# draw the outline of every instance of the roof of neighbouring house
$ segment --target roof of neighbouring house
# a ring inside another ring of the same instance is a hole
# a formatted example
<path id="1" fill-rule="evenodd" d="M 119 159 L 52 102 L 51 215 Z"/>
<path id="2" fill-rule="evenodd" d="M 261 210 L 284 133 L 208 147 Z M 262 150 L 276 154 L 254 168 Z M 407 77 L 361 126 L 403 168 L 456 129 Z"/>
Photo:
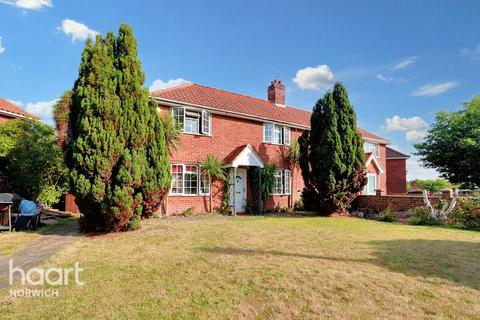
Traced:
<path id="1" fill-rule="evenodd" d="M 32 115 L 18 106 L 11 102 L 7 100 L 0 97 L 0 112 L 3 111 L 7 113 L 13 117 L 28 117 L 32 116 Z"/>
<path id="2" fill-rule="evenodd" d="M 402 153 L 393 149 L 386 147 L 386 159 L 407 159 L 411 156 Z"/>
<path id="3" fill-rule="evenodd" d="M 187 83 L 181 85 L 152 92 L 152 95 L 161 100 L 194 105 L 213 109 L 223 111 L 241 116 L 247 116 L 254 117 L 266 120 L 276 121 L 308 128 L 310 127 L 310 121 L 311 111 L 304 110 L 290 106 L 279 106 L 269 101 L 224 90 L 210 87 L 194 83 Z M 389 143 L 389 141 L 365 130 L 358 128 L 359 132 L 365 138 L 385 143 Z"/>

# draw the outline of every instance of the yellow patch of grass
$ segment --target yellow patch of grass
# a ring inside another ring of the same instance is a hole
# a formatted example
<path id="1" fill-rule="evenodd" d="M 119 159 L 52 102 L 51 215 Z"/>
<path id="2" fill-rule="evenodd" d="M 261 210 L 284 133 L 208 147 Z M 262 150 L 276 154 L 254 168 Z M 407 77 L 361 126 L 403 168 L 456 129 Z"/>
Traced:
<path id="1" fill-rule="evenodd" d="M 383 223 L 346 218 L 232 217 L 209 217 L 153 219 L 146 221 L 142 230 L 106 236 L 88 237 L 74 243 L 51 259 L 45 266 L 72 267 L 77 260 L 85 270 L 81 275 L 84 286 L 59 287 L 60 298 L 10 298 L 8 288 L 0 290 L 0 312 L 4 317 L 19 318 L 79 318 L 243 319 L 306 319 L 329 318 L 333 319 L 476 318 L 480 312 L 480 233 L 429 227 L 418 227 Z"/>

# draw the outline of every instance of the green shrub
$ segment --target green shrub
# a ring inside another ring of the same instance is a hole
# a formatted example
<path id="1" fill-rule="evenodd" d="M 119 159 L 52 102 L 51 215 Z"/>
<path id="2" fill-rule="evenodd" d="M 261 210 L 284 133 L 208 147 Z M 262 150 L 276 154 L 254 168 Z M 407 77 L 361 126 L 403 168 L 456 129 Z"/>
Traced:
<path id="1" fill-rule="evenodd" d="M 385 222 L 393 222 L 395 221 L 395 217 L 393 213 L 387 209 L 387 210 L 384 211 L 380 213 L 378 220 L 378 221 Z"/>
<path id="2" fill-rule="evenodd" d="M 409 222 L 412 225 L 439 225 L 440 223 L 439 221 L 434 219 L 430 217 L 430 213 L 426 207 L 417 207 L 410 210 L 411 216 Z"/>
<path id="3" fill-rule="evenodd" d="M 463 229 L 475 230 L 480 231 L 480 199 L 470 198 L 472 199 L 459 199 L 453 211 L 449 215 L 447 220 L 447 224 L 452 227 L 456 228 Z"/>

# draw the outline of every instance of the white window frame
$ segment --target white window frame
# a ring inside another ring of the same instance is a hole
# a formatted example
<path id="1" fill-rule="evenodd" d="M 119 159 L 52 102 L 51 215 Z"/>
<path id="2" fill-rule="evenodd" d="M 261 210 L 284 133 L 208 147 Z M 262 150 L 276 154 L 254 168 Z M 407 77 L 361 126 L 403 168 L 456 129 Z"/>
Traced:
<path id="1" fill-rule="evenodd" d="M 286 126 L 284 126 L 283 129 L 283 144 L 289 146 L 291 142 L 291 131 L 290 127 Z"/>
<path id="2" fill-rule="evenodd" d="M 263 142 L 266 143 L 272 143 L 273 141 L 273 130 L 274 124 L 272 123 L 267 122 L 263 124 Z M 267 136 L 267 131 L 270 134 L 268 135 Z M 267 129 L 268 127 L 268 131 Z"/>
<path id="3" fill-rule="evenodd" d="M 198 191 L 199 195 L 210 195 L 211 188 L 210 183 L 210 181 L 208 177 L 208 174 L 204 172 L 200 172 L 199 179 L 199 187 Z M 206 191 L 203 191 L 203 189 L 205 189 L 202 185 L 202 184 L 206 184 Z"/>
<path id="4" fill-rule="evenodd" d="M 202 110 L 201 117 L 201 132 L 202 134 L 211 135 L 212 119 L 211 114 L 208 112 L 204 110 Z"/>
<path id="5" fill-rule="evenodd" d="M 174 107 L 170 110 L 175 121 L 180 124 L 181 132 L 186 134 L 201 135 L 205 135 L 212 136 L 212 118 L 211 113 L 204 110 L 200 110 L 192 108 L 182 107 Z M 199 117 L 197 118 L 198 126 L 198 131 L 194 132 L 186 131 L 185 128 L 186 118 L 195 118 L 186 114 L 189 112 L 199 112 Z M 183 122 L 178 122 L 177 118 L 182 118 Z M 180 114 L 180 115 L 176 114 L 176 110 Z M 180 112 L 178 111 L 183 110 Z"/>
<path id="6" fill-rule="evenodd" d="M 278 145 L 282 145 L 283 143 L 283 126 L 282 126 L 275 124 L 273 128 L 273 143 Z M 277 139 L 278 137 L 279 141 Z"/>
<path id="7" fill-rule="evenodd" d="M 271 195 L 291 195 L 291 171 L 289 170 L 276 170 L 275 173 L 275 180 L 274 191 Z M 280 186 L 278 186 L 278 182 L 280 182 Z"/>
<path id="8" fill-rule="evenodd" d="M 266 143 L 278 145 L 283 145 L 290 146 L 291 142 L 291 128 L 283 125 L 270 122 L 263 122 L 263 143 Z"/>
<path id="9" fill-rule="evenodd" d="M 376 143 L 373 143 L 368 141 L 364 141 L 364 151 L 367 153 L 371 152 L 372 153 L 378 158 L 376 159 L 380 159 L 380 145 Z"/>
<path id="10" fill-rule="evenodd" d="M 173 173 L 173 167 L 178 166 L 182 168 L 181 177 L 181 192 L 173 192 L 174 186 L 172 183 L 169 195 L 176 196 L 201 196 L 210 195 L 211 190 L 211 186 L 209 182 L 208 177 L 206 173 L 202 173 L 201 170 L 200 165 L 196 164 L 181 164 L 175 163 L 177 164 L 171 164 L 172 174 L 172 179 L 174 179 L 174 175 L 178 175 L 178 173 Z M 186 184 L 185 175 L 188 174 L 197 174 L 196 184 L 197 182 L 197 188 L 196 193 L 185 193 Z M 208 192 L 202 192 L 202 179 L 206 179 L 208 186 Z M 187 172 L 186 168 L 191 166 L 195 166 L 197 168 L 195 172 L 191 171 Z"/>
<path id="11" fill-rule="evenodd" d="M 291 195 L 291 171 L 289 170 L 284 170 L 283 175 L 284 173 L 284 194 L 287 195 Z"/>
<path id="12" fill-rule="evenodd" d="M 378 175 L 374 173 L 367 173 L 367 183 L 364 188 L 364 195 L 376 195 L 376 191 L 378 188 Z M 374 189 L 372 193 L 369 193 L 368 187 L 369 183 L 372 178 L 375 183 Z"/>

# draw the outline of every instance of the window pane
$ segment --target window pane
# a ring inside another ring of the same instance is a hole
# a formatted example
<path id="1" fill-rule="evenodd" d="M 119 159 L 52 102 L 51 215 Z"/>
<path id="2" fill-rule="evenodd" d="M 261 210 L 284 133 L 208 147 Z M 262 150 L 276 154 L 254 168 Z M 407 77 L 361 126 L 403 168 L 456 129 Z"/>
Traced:
<path id="1" fill-rule="evenodd" d="M 210 192 L 210 185 L 209 181 L 208 176 L 206 173 L 202 173 L 200 177 L 200 193 L 203 194 L 209 194 Z"/>
<path id="2" fill-rule="evenodd" d="M 274 190 L 274 194 L 283 194 L 283 185 L 282 172 L 281 170 L 277 170 L 275 173 L 275 181 Z"/>
<path id="3" fill-rule="evenodd" d="M 272 142 L 272 135 L 273 125 L 270 123 L 264 123 L 264 142 Z"/>
<path id="4" fill-rule="evenodd" d="M 183 129 L 184 125 L 185 108 L 173 108 L 172 111 L 173 119 L 176 125 L 182 129 Z"/>
<path id="5" fill-rule="evenodd" d="M 210 134 L 211 122 L 211 114 L 205 111 L 202 111 L 202 133 L 206 134 Z"/>
<path id="6" fill-rule="evenodd" d="M 290 145 L 290 128 L 288 127 L 284 127 L 284 144 L 286 145 Z"/>
<path id="7" fill-rule="evenodd" d="M 285 170 L 284 173 L 284 186 L 285 194 L 291 194 L 291 172 L 289 170 Z"/>
<path id="8" fill-rule="evenodd" d="M 184 131 L 188 133 L 199 133 L 199 119 L 197 118 L 185 117 L 185 127 Z"/>
<path id="9" fill-rule="evenodd" d="M 369 142 L 364 142 L 364 149 L 366 153 L 372 152 L 378 159 L 380 155 L 379 152 L 379 146 L 378 144 L 374 144 Z"/>
<path id="10" fill-rule="evenodd" d="M 198 194 L 198 170 L 197 166 L 193 165 L 187 165 L 186 167 L 185 165 L 184 184 L 184 194 Z"/>
<path id="11" fill-rule="evenodd" d="M 174 194 L 182 194 L 183 192 L 183 165 L 172 165 L 172 188 L 171 193 Z"/>
<path id="12" fill-rule="evenodd" d="M 274 125 L 274 138 L 273 142 L 277 144 L 282 144 L 282 137 L 283 133 L 282 126 Z"/>

